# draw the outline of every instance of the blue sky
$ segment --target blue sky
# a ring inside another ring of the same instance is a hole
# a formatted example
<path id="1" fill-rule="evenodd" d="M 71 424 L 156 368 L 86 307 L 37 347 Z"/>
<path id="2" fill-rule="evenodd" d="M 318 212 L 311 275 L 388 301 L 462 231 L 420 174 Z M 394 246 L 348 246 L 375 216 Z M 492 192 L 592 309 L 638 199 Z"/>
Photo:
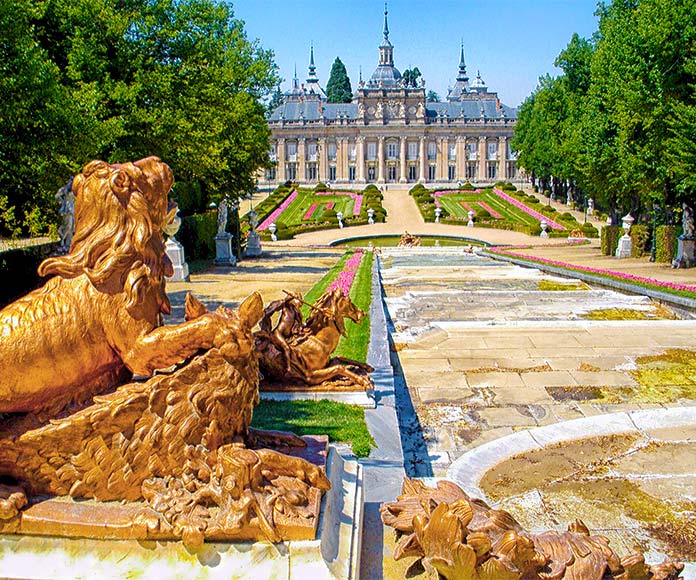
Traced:
<path id="1" fill-rule="evenodd" d="M 444 98 L 457 73 L 460 45 L 463 39 L 468 75 L 472 81 L 478 69 L 490 89 L 498 92 L 502 101 L 511 106 L 518 106 L 536 86 L 538 77 L 546 73 L 559 74 L 552 64 L 558 54 L 568 43 L 574 31 L 587 38 L 597 29 L 596 0 L 392 0 L 388 3 L 390 39 L 394 47 L 395 66 L 400 70 L 418 66 L 426 82 L 426 88 L 434 90 Z M 379 0 L 239 0 L 232 3 L 236 17 L 245 21 L 248 37 L 259 39 L 262 47 L 272 50 L 284 81 L 281 86 L 285 91 L 290 85 L 295 63 L 302 82 L 307 76 L 310 42 L 314 44 L 315 62 L 320 82 L 325 87 L 334 60 L 338 55 L 346 66 L 354 90 L 358 82 L 360 66 L 366 81 L 378 64 L 378 47 L 382 39 L 384 2 Z"/>

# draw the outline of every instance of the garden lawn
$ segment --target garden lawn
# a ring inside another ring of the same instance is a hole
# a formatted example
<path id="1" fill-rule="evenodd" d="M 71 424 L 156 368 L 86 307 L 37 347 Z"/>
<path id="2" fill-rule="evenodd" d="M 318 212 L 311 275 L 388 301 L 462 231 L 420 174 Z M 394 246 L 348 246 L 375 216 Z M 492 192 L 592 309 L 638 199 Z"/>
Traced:
<path id="1" fill-rule="evenodd" d="M 276 219 L 290 226 L 320 220 L 321 217 L 328 204 L 333 203 L 333 210 L 337 212 L 341 211 L 346 218 L 352 216 L 355 202 L 347 193 L 343 194 L 337 193 L 333 195 L 316 195 L 312 190 L 298 190 L 298 195 L 294 202 Z M 304 219 L 308 211 L 316 203 L 316 208 L 310 217 Z"/>
<path id="2" fill-rule="evenodd" d="M 358 406 L 324 400 L 316 401 L 275 401 L 263 400 L 254 408 L 252 426 L 258 429 L 271 430 L 290 431 L 298 435 L 328 435 L 331 441 L 351 444 L 354 454 L 360 458 L 368 456 L 371 448 L 376 445 L 366 426 L 364 415 L 364 409 Z"/>
<path id="3" fill-rule="evenodd" d="M 453 193 L 445 193 L 437 198 L 440 204 L 450 215 L 468 219 L 468 210 L 463 204 L 468 204 L 477 215 L 483 208 L 487 211 L 494 210 L 501 218 L 497 218 L 495 214 L 491 213 L 492 219 L 501 219 L 524 224 L 528 226 L 534 226 L 540 224 L 538 220 L 502 199 L 490 190 L 483 190 L 479 192 L 461 191 L 453 190 Z M 480 203 L 484 203 L 488 207 L 482 207 Z"/>

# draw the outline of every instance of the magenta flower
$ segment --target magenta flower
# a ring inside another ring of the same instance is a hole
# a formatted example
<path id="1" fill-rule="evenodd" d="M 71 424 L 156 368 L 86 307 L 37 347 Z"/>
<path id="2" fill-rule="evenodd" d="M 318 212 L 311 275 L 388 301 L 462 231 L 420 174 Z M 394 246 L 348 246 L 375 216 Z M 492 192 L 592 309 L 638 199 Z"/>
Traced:
<path id="1" fill-rule="evenodd" d="M 680 291 L 696 292 L 696 286 L 667 282 L 635 275 L 627 273 L 591 267 L 576 265 L 548 259 L 511 252 L 509 247 L 502 247 L 498 248 L 489 248 L 490 252 L 503 254 L 534 262 L 565 268 L 578 271 L 613 277 L 633 282 L 648 284 L 654 286 Z"/>
<path id="2" fill-rule="evenodd" d="M 267 229 L 270 224 L 275 222 L 280 215 L 285 211 L 298 196 L 298 193 L 295 189 L 281 204 L 281 205 L 277 208 L 262 222 L 258 228 L 258 230 L 263 230 Z"/>
<path id="3" fill-rule="evenodd" d="M 318 203 L 313 203 L 309 208 L 304 215 L 302 219 L 307 220 L 311 219 L 312 216 L 318 206 Z"/>
<path id="4" fill-rule="evenodd" d="M 346 262 L 342 271 L 338 275 L 336 279 L 329 285 L 328 290 L 333 290 L 336 288 L 340 288 L 344 295 L 348 296 L 357 271 L 363 257 L 363 250 L 357 250 Z"/>
<path id="5" fill-rule="evenodd" d="M 495 218 L 496 219 L 501 219 L 504 217 L 503 216 L 493 209 L 486 203 L 482 201 L 478 202 L 478 203 L 481 208 L 489 212 L 491 216 Z"/>

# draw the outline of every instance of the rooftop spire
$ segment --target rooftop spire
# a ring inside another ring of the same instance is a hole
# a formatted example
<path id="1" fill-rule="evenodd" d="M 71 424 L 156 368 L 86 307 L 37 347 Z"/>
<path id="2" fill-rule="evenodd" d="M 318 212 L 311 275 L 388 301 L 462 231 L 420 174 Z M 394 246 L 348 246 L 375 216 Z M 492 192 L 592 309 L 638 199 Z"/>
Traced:
<path id="1" fill-rule="evenodd" d="M 387 2 L 385 2 L 384 21 L 384 30 L 383 32 L 385 41 L 388 42 L 389 31 L 387 18 L 388 14 Z"/>
<path id="2" fill-rule="evenodd" d="M 461 43 L 460 55 L 459 70 L 457 78 L 457 81 L 461 81 L 464 82 L 469 80 L 466 74 L 466 67 L 464 54 L 464 50 L 463 41 Z"/>
<path id="3" fill-rule="evenodd" d="M 314 63 L 313 42 L 310 45 L 310 58 L 308 70 L 308 77 L 307 82 L 311 82 L 312 80 L 316 79 L 316 67 Z"/>
<path id="4" fill-rule="evenodd" d="M 299 88 L 299 80 L 297 74 L 297 66 L 295 62 L 294 68 L 293 85 L 293 89 L 298 88 Z"/>

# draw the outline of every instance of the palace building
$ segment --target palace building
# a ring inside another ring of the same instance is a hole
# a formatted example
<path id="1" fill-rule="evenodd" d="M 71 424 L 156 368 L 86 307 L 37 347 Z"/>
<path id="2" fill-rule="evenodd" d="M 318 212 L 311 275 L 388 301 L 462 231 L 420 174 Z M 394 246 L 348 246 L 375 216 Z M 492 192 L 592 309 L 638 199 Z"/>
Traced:
<path id="1" fill-rule="evenodd" d="M 510 147 L 518 111 L 501 103 L 496 93 L 490 91 L 479 75 L 470 83 L 461 46 L 458 75 L 444 102 L 426 101 L 426 89 L 422 81 L 415 86 L 405 81 L 394 63 L 394 48 L 389 39 L 387 12 L 385 8 L 383 38 L 379 48 L 379 64 L 367 82 L 361 79 L 350 103 L 329 103 L 317 77 L 313 49 L 310 53 L 309 73 L 305 83 L 299 84 L 296 71 L 291 90 L 285 94 L 284 102 L 272 112 L 268 120 L 271 131 L 271 160 L 276 163 L 264 176 L 268 186 L 290 180 L 304 184 L 327 182 L 332 184 L 399 183 L 489 182 L 517 179 L 515 156 Z"/>

